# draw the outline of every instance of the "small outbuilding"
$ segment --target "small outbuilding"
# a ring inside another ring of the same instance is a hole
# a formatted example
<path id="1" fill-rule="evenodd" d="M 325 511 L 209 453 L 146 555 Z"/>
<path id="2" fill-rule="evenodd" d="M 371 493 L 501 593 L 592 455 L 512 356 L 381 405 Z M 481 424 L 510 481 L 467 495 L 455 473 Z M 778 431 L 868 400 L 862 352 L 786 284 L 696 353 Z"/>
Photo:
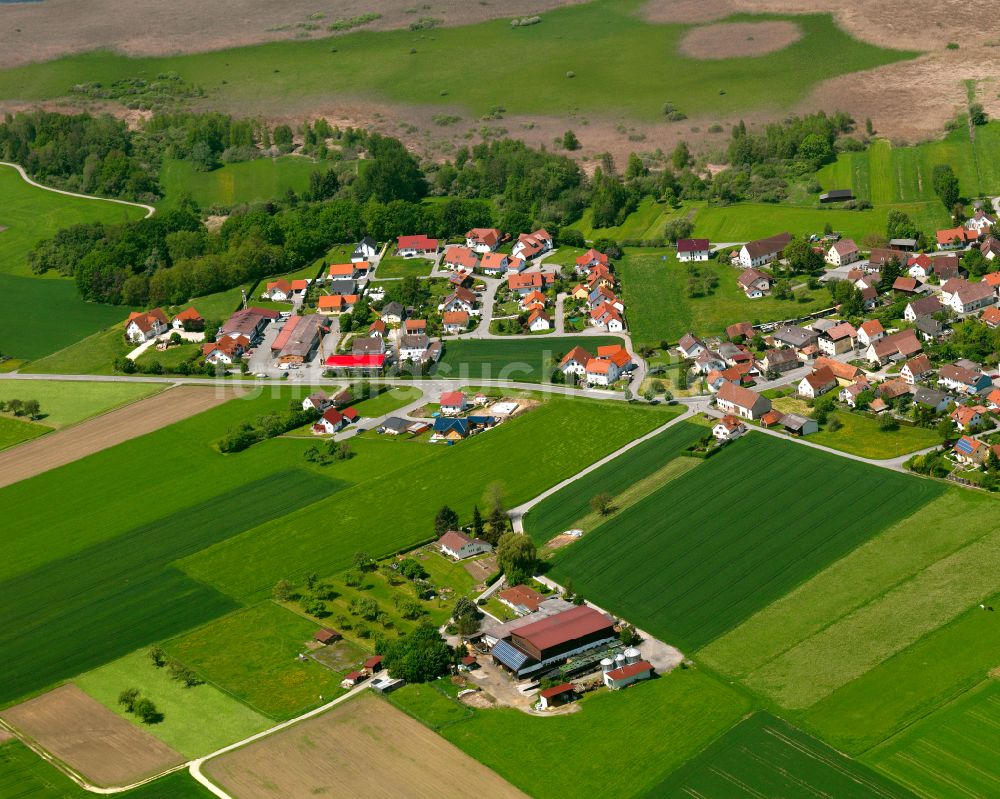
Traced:
<path id="1" fill-rule="evenodd" d="M 603 673 L 604 675 L 604 683 L 610 689 L 615 690 L 623 688 L 636 682 L 648 679 L 652 676 L 653 666 L 648 661 L 640 660 Z"/>
<path id="2" fill-rule="evenodd" d="M 337 632 L 328 628 L 321 628 L 314 633 L 313 640 L 323 645 L 327 645 L 340 639 L 341 635 Z"/>
<path id="3" fill-rule="evenodd" d="M 549 709 L 572 701 L 576 699 L 576 691 L 573 683 L 564 683 L 544 689 L 539 693 L 539 702 L 542 709 Z"/>

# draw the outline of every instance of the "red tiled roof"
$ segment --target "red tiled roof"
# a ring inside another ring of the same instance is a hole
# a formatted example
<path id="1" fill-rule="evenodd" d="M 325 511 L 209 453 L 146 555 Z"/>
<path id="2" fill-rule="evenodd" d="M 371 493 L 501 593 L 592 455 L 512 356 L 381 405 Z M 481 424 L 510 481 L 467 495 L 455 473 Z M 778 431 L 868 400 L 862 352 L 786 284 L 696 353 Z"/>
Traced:
<path id="1" fill-rule="evenodd" d="M 403 236 L 397 237 L 397 249 L 435 250 L 438 248 L 438 240 L 429 238 L 423 234 L 417 235 Z"/>
<path id="2" fill-rule="evenodd" d="M 608 672 L 607 677 L 615 681 L 638 675 L 653 669 L 652 664 L 643 660 L 641 660 L 635 663 L 626 665 Z"/>
<path id="3" fill-rule="evenodd" d="M 450 392 L 443 392 L 440 396 L 439 404 L 443 407 L 461 406 L 464 402 L 465 398 L 463 393 L 460 391 L 454 391 Z"/>

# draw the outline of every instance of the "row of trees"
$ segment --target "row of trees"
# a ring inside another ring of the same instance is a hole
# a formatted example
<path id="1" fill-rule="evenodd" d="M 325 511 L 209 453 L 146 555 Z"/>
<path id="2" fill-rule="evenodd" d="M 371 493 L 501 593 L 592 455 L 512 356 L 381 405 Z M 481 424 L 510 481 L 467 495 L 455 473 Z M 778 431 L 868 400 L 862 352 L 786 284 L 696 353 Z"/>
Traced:
<path id="1" fill-rule="evenodd" d="M 24 400 L 13 398 L 9 400 L 0 400 L 0 412 L 6 412 L 18 417 L 26 416 L 33 420 L 38 418 L 41 414 L 41 410 L 39 401 L 34 399 Z"/>

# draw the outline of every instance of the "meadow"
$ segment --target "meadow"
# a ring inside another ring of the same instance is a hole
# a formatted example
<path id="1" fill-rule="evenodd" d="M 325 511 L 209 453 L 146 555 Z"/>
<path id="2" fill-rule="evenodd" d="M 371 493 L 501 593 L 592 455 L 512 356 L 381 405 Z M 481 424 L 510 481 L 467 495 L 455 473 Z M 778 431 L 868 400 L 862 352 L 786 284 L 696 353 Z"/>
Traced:
<path id="1" fill-rule="evenodd" d="M 50 432 L 52 428 L 33 422 L 4 415 L 0 415 L 0 449 L 4 449 L 32 439 Z"/>
<path id="2" fill-rule="evenodd" d="M 969 693 L 953 704 L 922 720 L 865 758 L 867 762 L 921 796 L 948 797 L 990 797 L 1000 794 L 1000 760 L 996 757 L 1000 744 L 1000 683 L 991 679 L 979 689 Z"/>
<path id="3" fill-rule="evenodd" d="M 318 493 L 337 489 L 336 485 L 315 474 L 292 469 L 264 479 L 230 487 L 200 504 L 182 506 L 169 515 L 67 557 L 54 560 L 3 582 L 0 603 L 3 622 L 0 632 L 0 655 L 8 664 L 0 694 L 0 702 L 8 701 L 165 637 L 220 616 L 238 606 L 233 600 L 170 567 L 171 562 L 259 523 L 277 518 L 313 501 Z M 94 639 L 104 642 L 100 648 L 92 646 Z"/>
<path id="4" fill-rule="evenodd" d="M 310 173 L 327 167 L 302 157 L 288 156 L 277 158 L 262 158 L 251 161 L 225 164 L 208 172 L 198 170 L 190 160 L 165 159 L 159 176 L 164 198 L 159 204 L 162 209 L 176 206 L 178 199 L 187 192 L 204 212 L 214 207 L 230 208 L 238 205 L 268 201 L 284 197 L 289 189 L 301 195 L 308 187 Z"/>
<path id="5" fill-rule="evenodd" d="M 74 684 L 109 709 L 133 723 L 140 724 L 134 715 L 128 714 L 117 701 L 120 692 L 126 688 L 136 688 L 152 700 L 163 715 L 163 720 L 154 725 L 142 725 L 142 728 L 188 758 L 199 757 L 254 734 L 272 725 L 269 720 L 212 685 L 205 683 L 188 688 L 170 677 L 167 667 L 155 667 L 147 650 L 140 650 L 72 679 Z"/>
<path id="6" fill-rule="evenodd" d="M 54 278 L 43 279 L 0 273 L 0 353 L 24 359 L 41 358 L 62 349 L 103 328 L 123 322 L 128 311 L 116 306 L 84 302 L 79 298 L 75 284 L 71 281 Z M 0 240 L 7 234 L 0 233 Z M 122 329 L 115 327 L 120 335 Z"/>
<path id="7" fill-rule="evenodd" d="M 746 697 L 697 669 L 679 670 L 619 693 L 599 692 L 581 698 L 578 712 L 546 718 L 534 717 L 513 709 L 475 710 L 473 718 L 444 727 L 440 734 L 526 792 L 539 799 L 587 799 L 608 794 L 612 785 L 616 796 L 629 797 L 650 790 L 668 774 L 739 720 L 749 707 Z M 566 744 L 571 741 L 586 747 L 586 756 L 566 757 Z"/>
<path id="8" fill-rule="evenodd" d="M 39 420 L 48 426 L 59 428 L 79 422 L 131 402 L 150 396 L 163 390 L 164 384 L 148 383 L 108 383 L 46 380 L 18 381 L 9 380 L 0 383 L 0 402 L 16 398 L 23 400 L 34 399 L 40 403 L 41 413 Z"/>
<path id="9" fill-rule="evenodd" d="M 627 216 L 621 225 L 609 227 L 597 228 L 593 227 L 593 213 L 591 208 L 584 209 L 581 218 L 568 226 L 572 229 L 579 230 L 587 241 L 601 238 L 610 238 L 617 241 L 628 240 L 647 240 L 663 237 L 665 223 L 670 219 L 687 216 L 691 210 L 700 206 L 693 204 L 685 204 L 676 209 L 669 205 L 646 196 L 639 203 L 635 210 Z M 558 261 L 560 257 L 556 256 L 553 260 Z"/>
<path id="10" fill-rule="evenodd" d="M 11 741 L 0 745 L 0 795 L 8 799 L 89 799 L 95 795 L 78 785 L 54 766 L 42 758 L 19 741 Z M 185 769 L 168 775 L 155 781 L 133 789 L 116 794 L 123 799 L 211 799 L 214 795 L 194 780 Z"/>
<path id="11" fill-rule="evenodd" d="M 738 724 L 645 795 L 645 799 L 664 799 L 696 796 L 700 799 L 755 799 L 780 796 L 784 799 L 811 799 L 818 796 L 837 797 L 841 799 L 902 799 L 915 796 L 864 765 L 842 755 L 823 743 L 768 713 L 758 712 Z"/>
<path id="12" fill-rule="evenodd" d="M 71 337 L 67 345 L 22 367 L 21 371 L 37 374 L 113 374 L 113 360 L 130 352 L 132 347 L 124 340 L 122 310 L 117 307 L 114 319 L 115 324 L 77 340 Z M 4 279 L 0 275 L 0 284 Z"/>
<path id="13" fill-rule="evenodd" d="M 856 196 L 876 204 L 927 202 L 944 211 L 933 190 L 932 181 L 933 167 L 939 164 L 949 164 L 957 175 L 963 196 L 973 197 L 1000 192 L 1000 169 L 996 162 L 995 154 L 1000 141 L 1000 123 L 994 122 L 976 128 L 974 141 L 970 139 L 967 127 L 963 125 L 940 140 L 909 146 L 894 147 L 890 142 L 879 138 L 867 151 L 840 154 L 835 162 L 822 168 L 817 174 L 817 180 L 825 189 L 852 188 Z"/>
<path id="14" fill-rule="evenodd" d="M 412 276 L 425 277 L 431 274 L 433 264 L 430 260 L 422 258 L 404 258 L 400 256 L 386 255 L 379 263 L 374 276 L 374 280 L 397 279 Z"/>
<path id="15" fill-rule="evenodd" d="M 455 687 L 445 681 L 437 681 L 433 683 L 409 684 L 389 695 L 389 701 L 398 708 L 428 727 L 439 732 L 444 728 L 473 717 L 475 712 L 468 706 L 461 703 L 446 691 L 450 688 L 453 695 Z"/>
<path id="16" fill-rule="evenodd" d="M 553 568 L 555 579 L 571 577 L 580 591 L 598 604 L 625 615 L 638 626 L 689 651 L 706 645 L 885 527 L 917 510 L 941 491 L 938 486 L 761 435 L 751 435 L 632 506 L 557 555 Z M 773 475 L 760 498 L 748 502 L 752 475 Z M 887 503 L 867 485 L 874 479 L 895 501 Z M 851 514 L 836 514 L 836 508 L 851 508 Z"/>
<path id="17" fill-rule="evenodd" d="M 431 370 L 431 374 L 440 377 L 459 378 L 471 381 L 486 380 L 505 380 L 536 383 L 549 382 L 550 375 L 564 354 L 577 345 L 592 353 L 600 346 L 622 342 L 616 336 L 582 336 L 551 339 L 540 339 L 478 340 L 466 339 L 445 342 L 443 357 Z"/>
<path id="18" fill-rule="evenodd" d="M 808 302 L 770 298 L 748 299 L 735 281 L 740 272 L 716 260 L 700 263 L 699 268 L 713 274 L 719 281 L 714 293 L 699 297 L 688 297 L 689 270 L 687 264 L 680 264 L 671 251 L 628 250 L 625 257 L 615 264 L 621 282 L 628 326 L 635 345 L 659 346 L 662 340 L 677 341 L 686 331 L 700 335 L 721 334 L 728 325 L 738 321 L 760 322 L 789 319 L 830 306 L 829 292 L 824 288 L 798 294 L 809 297 Z"/>
<path id="19" fill-rule="evenodd" d="M 807 96 L 814 85 L 827 78 L 914 57 L 915 53 L 877 48 L 850 38 L 827 13 L 789 17 L 803 32 L 800 40 L 782 50 L 758 57 L 698 60 L 681 55 L 679 41 L 694 26 L 651 24 L 641 19 L 638 0 L 593 2 L 544 13 L 543 24 L 514 28 L 504 19 L 467 26 L 426 31 L 355 32 L 332 40 L 292 41 L 174 57 L 130 58 L 106 51 L 92 52 L 0 72 L 0 99 L 47 100 L 67 95 L 74 84 L 92 81 L 108 84 L 120 78 L 148 76 L 170 71 L 203 87 L 212 106 L 253 115 L 282 103 L 286 111 L 338 95 L 361 96 L 411 104 L 455 107 L 456 102 L 478 117 L 500 103 L 512 114 L 604 113 L 611 106 L 627 118 L 661 119 L 663 103 L 670 100 L 689 116 L 733 113 L 748 109 L 787 109 Z M 480 59 L 483 49 L 519 52 L 517 59 Z M 579 48 L 583 40 L 591 51 L 619 53 L 616 59 L 588 59 Z M 771 15 L 740 20 L 782 19 Z"/>
<path id="20" fill-rule="evenodd" d="M 341 675 L 309 659 L 300 662 L 296 656 L 304 651 L 319 625 L 271 602 L 265 602 L 224 617 L 162 644 L 169 655 L 191 668 L 203 679 L 262 714 L 278 719 L 289 718 L 332 698 L 340 692 Z"/>
<path id="21" fill-rule="evenodd" d="M 540 502 L 526 514 L 523 521 L 525 532 L 540 546 L 557 534 L 573 527 L 574 523 L 591 512 L 590 501 L 597 493 L 608 493 L 616 497 L 637 483 L 653 474 L 679 455 L 682 449 L 704 434 L 704 428 L 681 421 L 654 437 L 642 443 Z M 682 406 L 672 406 L 673 411 L 680 413 Z"/>
<path id="22" fill-rule="evenodd" d="M 474 504 L 485 507 L 484 491 L 492 482 L 502 486 L 507 507 L 516 506 L 617 448 L 657 427 L 667 419 L 660 408 L 610 404 L 578 399 L 553 398 L 533 411 L 452 447 L 439 447 L 420 442 L 368 442 L 393 459 L 415 454 L 417 461 L 397 460 L 378 474 L 378 480 L 350 478 L 355 485 L 300 511 L 209 548 L 181 562 L 181 567 L 190 575 L 246 602 L 264 598 L 278 579 L 300 579 L 309 573 L 334 574 L 348 567 L 353 554 L 361 549 L 378 558 L 433 538 L 432 519 L 445 503 L 457 511 L 461 519 L 469 519 Z M 601 428 L 601 436 L 578 436 L 577 431 Z M 456 480 L 455 475 L 482 474 L 482 479 Z M 545 457 L 531 458 L 530 452 L 544 453 Z"/>

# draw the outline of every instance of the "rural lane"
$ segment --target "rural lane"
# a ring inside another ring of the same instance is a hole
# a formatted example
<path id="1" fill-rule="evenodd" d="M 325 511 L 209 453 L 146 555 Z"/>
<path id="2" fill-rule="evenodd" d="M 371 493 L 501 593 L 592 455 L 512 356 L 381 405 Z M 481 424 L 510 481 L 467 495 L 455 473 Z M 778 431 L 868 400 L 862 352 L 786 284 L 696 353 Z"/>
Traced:
<path id="1" fill-rule="evenodd" d="M 76 198 L 106 202 L 141 208 L 146 211 L 145 218 L 153 216 L 156 211 L 155 207 L 146 204 L 118 199 L 101 197 L 62 190 L 40 184 L 31 178 L 26 172 L 23 167 L 16 163 L 0 161 L 0 166 L 7 166 L 16 170 L 24 181 L 37 188 L 59 194 Z"/>

